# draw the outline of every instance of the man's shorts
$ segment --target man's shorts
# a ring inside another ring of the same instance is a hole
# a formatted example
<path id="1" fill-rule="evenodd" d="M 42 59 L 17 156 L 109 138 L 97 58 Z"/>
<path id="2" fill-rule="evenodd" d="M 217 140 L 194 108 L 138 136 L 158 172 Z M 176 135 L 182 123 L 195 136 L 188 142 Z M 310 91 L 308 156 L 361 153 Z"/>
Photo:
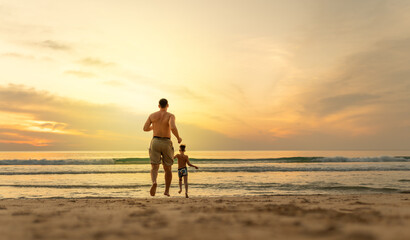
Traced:
<path id="1" fill-rule="evenodd" d="M 171 139 L 165 138 L 153 138 L 150 145 L 149 152 L 151 163 L 152 164 L 161 164 L 161 159 L 164 166 L 169 166 L 173 165 L 173 163 L 174 150 Z"/>
<path id="2" fill-rule="evenodd" d="M 189 175 L 188 174 L 187 167 L 182 168 L 178 169 L 178 174 L 179 178 L 183 178 L 181 177 Z"/>

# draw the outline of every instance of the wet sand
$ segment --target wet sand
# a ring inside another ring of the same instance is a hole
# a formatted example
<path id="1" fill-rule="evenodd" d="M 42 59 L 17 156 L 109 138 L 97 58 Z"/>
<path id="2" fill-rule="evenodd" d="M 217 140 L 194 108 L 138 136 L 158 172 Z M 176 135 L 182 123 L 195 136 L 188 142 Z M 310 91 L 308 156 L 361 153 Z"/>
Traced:
<path id="1" fill-rule="evenodd" d="M 325 195 L 234 197 L 200 198 L 191 197 L 189 200 L 178 196 L 167 198 L 118 199 L 0 199 L 0 238 L 13 240 L 28 239 L 175 239 L 183 240 L 188 239 L 347 239 L 351 240 L 398 239 L 410 239 L 410 194 L 369 194 L 367 195 Z"/>

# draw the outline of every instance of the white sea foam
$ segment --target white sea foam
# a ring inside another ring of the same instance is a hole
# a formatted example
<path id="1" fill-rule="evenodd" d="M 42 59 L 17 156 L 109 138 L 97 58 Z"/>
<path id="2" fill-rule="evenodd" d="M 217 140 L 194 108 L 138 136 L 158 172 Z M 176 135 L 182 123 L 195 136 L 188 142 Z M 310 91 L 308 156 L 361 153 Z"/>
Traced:
<path id="1" fill-rule="evenodd" d="M 350 158 L 339 156 L 335 157 L 329 157 L 321 158 L 317 159 L 317 161 L 322 162 L 410 162 L 410 159 L 405 157 L 394 157 L 390 156 L 370 157 Z"/>

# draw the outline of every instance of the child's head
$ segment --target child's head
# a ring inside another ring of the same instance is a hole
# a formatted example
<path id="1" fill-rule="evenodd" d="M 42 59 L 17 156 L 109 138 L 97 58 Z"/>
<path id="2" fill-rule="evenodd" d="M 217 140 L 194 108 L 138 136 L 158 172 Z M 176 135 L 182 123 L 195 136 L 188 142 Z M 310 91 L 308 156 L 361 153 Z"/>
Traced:
<path id="1" fill-rule="evenodd" d="M 185 152 L 186 145 L 182 144 L 181 143 L 179 151 L 181 152 Z"/>

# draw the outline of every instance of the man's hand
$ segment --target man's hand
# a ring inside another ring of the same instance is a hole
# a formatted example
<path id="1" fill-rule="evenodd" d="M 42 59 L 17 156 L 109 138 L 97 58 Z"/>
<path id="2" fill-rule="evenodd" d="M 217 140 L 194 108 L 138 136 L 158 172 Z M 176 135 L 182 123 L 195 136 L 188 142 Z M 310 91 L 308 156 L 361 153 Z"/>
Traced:
<path id="1" fill-rule="evenodd" d="M 178 143 L 179 145 L 182 141 L 182 138 L 178 137 Z"/>
<path id="2" fill-rule="evenodd" d="M 196 167 L 195 165 L 195 169 L 198 169 L 197 165 Z"/>

